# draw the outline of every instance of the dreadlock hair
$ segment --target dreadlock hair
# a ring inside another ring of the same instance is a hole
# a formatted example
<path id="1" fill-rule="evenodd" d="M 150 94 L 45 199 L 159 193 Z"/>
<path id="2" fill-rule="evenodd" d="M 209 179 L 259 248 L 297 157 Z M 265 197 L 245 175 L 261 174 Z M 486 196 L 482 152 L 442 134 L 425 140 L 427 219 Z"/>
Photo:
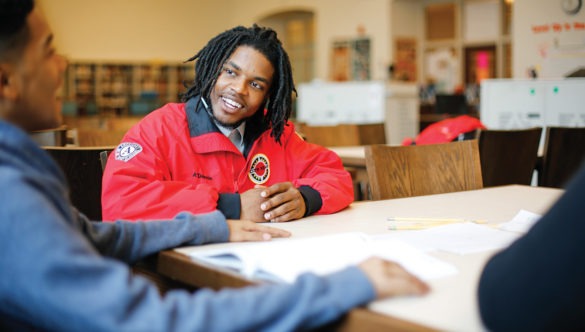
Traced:
<path id="1" fill-rule="evenodd" d="M 30 34 L 28 26 L 26 23 L 27 18 L 34 6 L 34 0 L 0 0 L 0 60 L 9 61 L 18 58 L 25 47 L 28 41 Z"/>
<path id="2" fill-rule="evenodd" d="M 254 24 L 252 27 L 247 28 L 242 26 L 238 26 L 222 33 L 211 39 L 204 48 L 185 62 L 195 61 L 195 78 L 182 98 L 184 102 L 197 95 L 208 97 L 213 89 L 224 64 L 239 46 L 249 46 L 261 53 L 269 60 L 275 70 L 265 107 L 268 111 L 264 114 L 263 110 L 258 110 L 250 120 L 255 121 L 261 121 L 263 125 L 272 129 L 271 135 L 279 144 L 286 122 L 290 116 L 292 108 L 292 94 L 296 92 L 292 76 L 292 71 L 289 58 L 274 30 Z"/>

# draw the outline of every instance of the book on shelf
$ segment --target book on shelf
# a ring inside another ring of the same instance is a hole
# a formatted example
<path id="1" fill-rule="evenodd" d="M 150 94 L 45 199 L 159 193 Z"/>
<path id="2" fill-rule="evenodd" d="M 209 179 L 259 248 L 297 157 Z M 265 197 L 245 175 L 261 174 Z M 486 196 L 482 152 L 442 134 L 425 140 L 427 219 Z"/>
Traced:
<path id="1" fill-rule="evenodd" d="M 379 238 L 356 232 L 350 232 L 316 237 L 277 239 L 267 242 L 235 243 L 226 244 L 179 248 L 175 250 L 190 257 L 196 261 L 214 265 L 236 271 L 249 278 L 278 282 L 292 282 L 303 273 L 310 272 L 322 275 L 342 269 L 350 265 L 358 264 L 370 256 L 377 256 L 397 262 L 412 273 L 425 281 L 458 273 L 455 267 L 429 255 L 423 251 L 397 239 Z"/>

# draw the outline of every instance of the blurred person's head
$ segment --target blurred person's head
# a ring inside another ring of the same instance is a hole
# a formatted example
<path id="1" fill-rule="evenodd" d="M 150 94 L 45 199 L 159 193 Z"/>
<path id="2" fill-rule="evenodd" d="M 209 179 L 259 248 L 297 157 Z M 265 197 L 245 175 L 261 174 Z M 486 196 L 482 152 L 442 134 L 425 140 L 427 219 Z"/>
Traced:
<path id="1" fill-rule="evenodd" d="M 57 53 L 53 45 L 53 35 L 45 18 L 35 5 L 33 0 L 0 0 L 0 119 L 10 122 L 28 131 L 57 127 L 60 123 L 61 104 L 57 95 L 58 91 L 62 84 L 66 63 L 65 59 Z"/>

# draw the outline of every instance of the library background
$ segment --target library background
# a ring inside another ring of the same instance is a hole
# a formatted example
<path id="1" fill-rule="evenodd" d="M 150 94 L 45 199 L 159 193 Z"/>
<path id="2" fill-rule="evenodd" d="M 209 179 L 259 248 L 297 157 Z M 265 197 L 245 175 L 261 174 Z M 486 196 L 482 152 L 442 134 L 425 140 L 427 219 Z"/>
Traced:
<path id="1" fill-rule="evenodd" d="M 39 0 L 40 4 L 54 28 L 58 46 L 69 59 L 66 83 L 63 89 L 63 115 L 70 145 L 116 145 L 125 131 L 145 115 L 165 103 L 179 101 L 185 83 L 193 79 L 193 63 L 182 63 L 217 33 L 236 25 L 257 23 L 271 27 L 277 31 L 290 57 L 299 94 L 293 112 L 293 120 L 303 126 L 332 126 L 349 123 L 358 124 L 384 123 L 385 128 L 383 142 L 393 145 L 399 144 L 406 137 L 413 137 L 432 123 L 461 115 L 482 118 L 482 82 L 508 80 L 512 87 L 517 80 L 523 86 L 530 80 L 562 80 L 570 76 L 581 77 L 585 66 L 585 10 L 569 8 L 572 2 L 565 0 L 374 0 L 366 2 L 353 0 L 277 2 L 264 0 L 245 6 L 234 0 L 193 4 L 189 1 L 181 0 L 171 4 L 160 0 L 121 3 L 111 0 L 82 5 L 72 0 Z M 519 93 L 542 99 L 537 88 L 528 86 Z M 575 116 L 570 126 L 585 126 L 584 116 Z M 95 43 L 87 43 L 82 35 L 95 35 Z M 224 11 L 229 8 L 227 15 L 220 20 L 214 13 Z M 123 13 L 137 10 L 141 13 L 130 18 Z M 92 22 L 110 22 L 96 27 Z"/>

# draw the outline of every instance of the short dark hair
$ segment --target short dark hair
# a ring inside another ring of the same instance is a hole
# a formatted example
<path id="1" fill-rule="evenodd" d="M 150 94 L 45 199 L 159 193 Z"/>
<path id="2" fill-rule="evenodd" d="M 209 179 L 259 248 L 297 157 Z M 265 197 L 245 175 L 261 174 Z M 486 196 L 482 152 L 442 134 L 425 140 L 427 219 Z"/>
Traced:
<path id="1" fill-rule="evenodd" d="M 252 119 L 262 121 L 272 129 L 271 136 L 279 143 L 285 125 L 290 116 L 292 109 L 292 94 L 296 92 L 293 80 L 291 66 L 289 58 L 274 30 L 254 24 L 252 27 L 238 26 L 221 33 L 212 39 L 196 54 L 186 61 L 195 61 L 195 78 L 183 97 L 183 102 L 197 95 L 207 98 L 210 94 L 225 63 L 238 46 L 250 46 L 264 55 L 270 62 L 274 68 L 274 74 L 266 105 L 267 111 L 264 115 L 263 110 L 258 110 Z"/>
<path id="2" fill-rule="evenodd" d="M 0 60 L 12 60 L 21 54 L 29 40 L 30 34 L 28 26 L 26 23 L 28 16 L 34 7 L 34 0 L 0 0 Z"/>

